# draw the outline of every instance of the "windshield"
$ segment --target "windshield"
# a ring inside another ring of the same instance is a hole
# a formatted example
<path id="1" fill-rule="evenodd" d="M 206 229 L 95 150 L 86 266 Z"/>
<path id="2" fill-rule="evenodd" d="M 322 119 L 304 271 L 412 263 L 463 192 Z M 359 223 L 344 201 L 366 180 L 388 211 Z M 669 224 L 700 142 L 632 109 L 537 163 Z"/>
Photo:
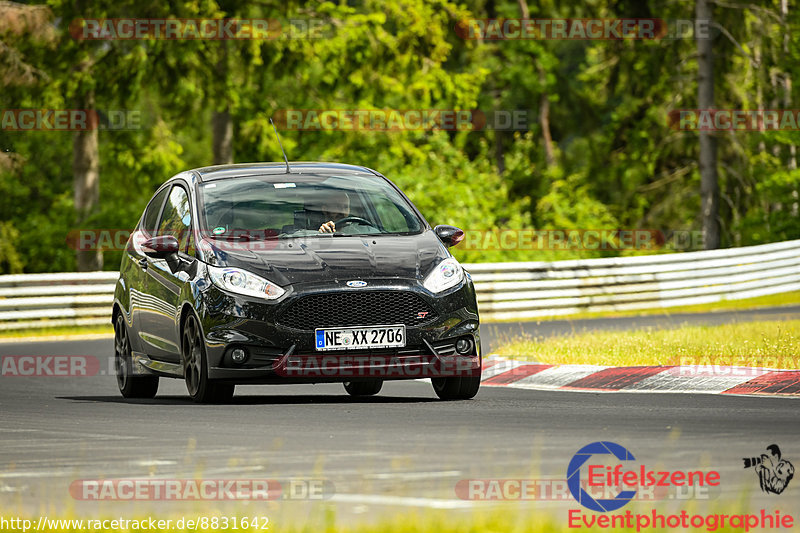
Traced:
<path id="1" fill-rule="evenodd" d="M 376 234 L 401 234 L 420 233 L 423 224 L 404 198 L 384 179 L 377 177 L 294 175 L 284 174 L 278 176 L 237 178 L 215 181 L 201 185 L 201 208 L 206 231 L 210 237 L 226 239 L 251 240 L 269 238 L 287 238 L 317 236 L 338 236 Z"/>

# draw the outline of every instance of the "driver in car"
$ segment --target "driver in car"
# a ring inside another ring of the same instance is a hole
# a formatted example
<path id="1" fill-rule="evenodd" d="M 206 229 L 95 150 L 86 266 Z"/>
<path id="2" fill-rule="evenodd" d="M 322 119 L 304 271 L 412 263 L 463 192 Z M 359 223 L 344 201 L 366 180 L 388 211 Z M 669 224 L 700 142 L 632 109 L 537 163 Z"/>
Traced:
<path id="1" fill-rule="evenodd" d="M 322 223 L 319 229 L 319 233 L 334 233 L 336 229 L 334 221 L 350 216 L 350 200 L 348 194 L 342 190 L 334 190 L 322 203 L 321 208 L 324 218 L 327 222 Z"/>

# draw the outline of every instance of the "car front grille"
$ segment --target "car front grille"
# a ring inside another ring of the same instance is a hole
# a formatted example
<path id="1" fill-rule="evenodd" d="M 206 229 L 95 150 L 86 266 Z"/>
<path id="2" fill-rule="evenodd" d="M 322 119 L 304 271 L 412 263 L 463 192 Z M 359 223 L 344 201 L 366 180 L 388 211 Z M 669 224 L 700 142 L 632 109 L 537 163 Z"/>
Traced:
<path id="1" fill-rule="evenodd" d="M 316 328 L 402 324 L 415 327 L 427 323 L 436 318 L 436 313 L 420 296 L 408 291 L 345 291 L 303 296 L 292 302 L 279 314 L 278 321 L 283 326 L 301 330 L 312 330 Z"/>

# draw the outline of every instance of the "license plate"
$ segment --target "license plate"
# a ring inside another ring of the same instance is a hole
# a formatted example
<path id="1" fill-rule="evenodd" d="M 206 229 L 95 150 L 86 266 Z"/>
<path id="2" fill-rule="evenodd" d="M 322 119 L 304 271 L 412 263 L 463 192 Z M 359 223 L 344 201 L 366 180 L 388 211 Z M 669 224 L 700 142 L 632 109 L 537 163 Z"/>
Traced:
<path id="1" fill-rule="evenodd" d="M 406 346 L 405 325 L 397 325 L 362 327 L 332 328 L 321 328 L 315 329 L 315 345 L 317 351 L 360 349 L 402 347 Z"/>

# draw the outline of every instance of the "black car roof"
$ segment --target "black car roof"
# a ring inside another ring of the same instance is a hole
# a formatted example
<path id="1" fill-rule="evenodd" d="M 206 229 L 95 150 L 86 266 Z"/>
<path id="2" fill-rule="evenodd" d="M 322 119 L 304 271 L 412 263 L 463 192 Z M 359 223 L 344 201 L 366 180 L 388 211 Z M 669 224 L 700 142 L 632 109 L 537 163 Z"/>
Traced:
<path id="1" fill-rule="evenodd" d="M 286 162 L 263 162 L 261 163 L 246 163 L 221 165 L 198 168 L 193 170 L 202 182 L 238 177 L 266 175 L 277 175 L 286 173 Z M 313 162 L 290 162 L 291 174 L 324 175 L 358 174 L 368 176 L 379 176 L 376 172 L 366 167 L 339 163 Z"/>

